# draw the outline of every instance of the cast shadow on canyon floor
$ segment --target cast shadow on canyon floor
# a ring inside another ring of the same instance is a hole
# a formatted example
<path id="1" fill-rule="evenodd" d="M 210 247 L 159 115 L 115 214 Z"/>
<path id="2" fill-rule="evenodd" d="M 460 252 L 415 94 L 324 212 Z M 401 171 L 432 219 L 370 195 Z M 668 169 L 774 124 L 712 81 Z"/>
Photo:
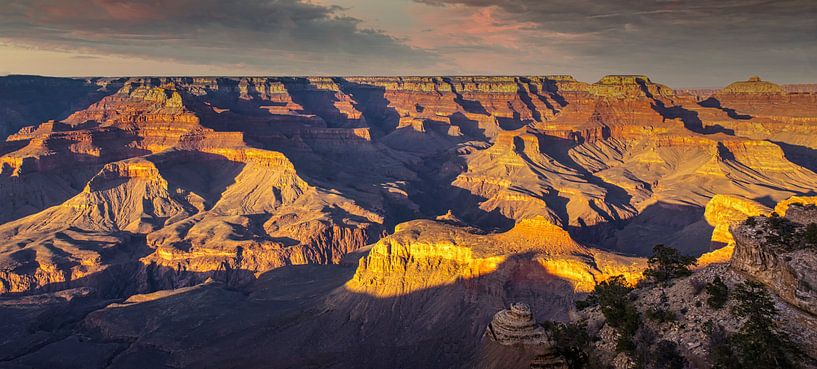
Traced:
<path id="1" fill-rule="evenodd" d="M 472 279 L 456 279 L 440 285 L 412 290 L 388 296 L 377 296 L 355 291 L 344 285 L 355 275 L 354 259 L 342 265 L 287 266 L 269 271 L 241 286 L 231 287 L 229 278 L 223 275 L 196 287 L 158 292 L 149 298 L 97 310 L 103 304 L 96 298 L 77 299 L 74 306 L 49 306 L 44 310 L 17 315 L 31 320 L 22 322 L 0 320 L 16 331 L 25 332 L 20 338 L 31 344 L 0 351 L 3 355 L 0 365 L 17 368 L 34 368 L 59 362 L 66 368 L 141 368 L 149 364 L 155 367 L 196 368 L 240 367 L 245 368 L 468 368 L 481 366 L 475 362 L 486 325 L 494 313 L 517 301 L 529 302 L 539 321 L 547 319 L 565 319 L 574 297 L 572 284 L 550 274 L 529 253 L 510 256 L 493 271 Z M 19 307 L 0 304 L 0 311 L 11 309 L 38 309 L 34 306 Z M 43 332 L 55 332 L 52 338 L 43 338 Z"/>
<path id="2" fill-rule="evenodd" d="M 817 174 L 817 150 L 808 147 L 777 141 L 771 141 L 783 150 L 786 159 L 797 165 L 807 169 Z"/>
<path id="3" fill-rule="evenodd" d="M 676 105 L 668 107 L 663 101 L 655 97 L 650 91 L 644 80 L 638 79 L 637 81 L 642 91 L 648 98 L 652 100 L 652 108 L 665 119 L 680 119 L 686 128 L 696 133 L 703 134 L 714 134 L 719 133 L 734 136 L 734 130 L 725 128 L 720 125 L 703 126 L 703 122 L 699 117 L 698 112 L 687 109 L 680 105 Z"/>
<path id="4" fill-rule="evenodd" d="M 603 222 L 587 226 L 569 226 L 568 230 L 573 238 L 581 242 L 624 254 L 638 256 L 649 256 L 654 245 L 659 244 L 665 244 L 680 250 L 686 254 L 696 256 L 712 250 L 710 239 L 714 227 L 708 224 L 704 218 L 704 208 L 697 206 L 674 204 L 659 201 L 654 204 L 648 206 L 632 219 Z"/>
<path id="5" fill-rule="evenodd" d="M 714 108 L 721 110 L 727 114 L 731 118 L 737 120 L 748 120 L 752 119 L 752 116 L 748 114 L 740 114 L 734 109 L 722 106 L 721 102 L 717 98 L 713 97 L 710 97 L 697 104 L 703 107 Z"/>

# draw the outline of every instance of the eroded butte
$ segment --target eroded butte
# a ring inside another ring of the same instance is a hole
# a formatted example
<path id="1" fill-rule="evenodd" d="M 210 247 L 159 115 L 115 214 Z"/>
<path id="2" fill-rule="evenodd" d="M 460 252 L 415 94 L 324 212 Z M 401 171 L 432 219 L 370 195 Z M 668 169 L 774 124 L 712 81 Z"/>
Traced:
<path id="1" fill-rule="evenodd" d="M 794 198 L 813 202 L 817 179 L 817 93 L 797 86 L 780 86 L 756 77 L 713 91 L 677 91 L 639 75 L 623 75 L 586 83 L 567 76 L 465 77 L 149 78 L 52 79 L 20 76 L 0 77 L 0 136 L 0 261 L 1 325 L 21 338 L 1 345 L 0 360 L 22 367 L 46 365 L 70 352 L 87 357 L 88 367 L 135 367 L 143 362 L 158 366 L 325 367 L 476 367 L 478 342 L 495 313 L 520 300 L 528 304 L 536 319 L 566 319 L 575 296 L 590 291 L 597 282 L 620 273 L 635 282 L 653 245 L 663 243 L 701 257 L 701 264 L 728 262 L 736 244 L 729 228 L 751 216 L 770 214 L 776 203 Z M 298 358 L 284 352 L 290 347 L 304 347 Z M 65 312 L 54 318 L 51 308 Z"/>

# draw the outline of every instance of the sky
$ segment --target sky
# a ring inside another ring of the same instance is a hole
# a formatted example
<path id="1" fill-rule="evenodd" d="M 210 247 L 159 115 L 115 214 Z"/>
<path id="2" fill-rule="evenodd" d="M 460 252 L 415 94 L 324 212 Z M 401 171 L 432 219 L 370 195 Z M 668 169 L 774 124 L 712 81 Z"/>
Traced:
<path id="1" fill-rule="evenodd" d="M 0 0 L 0 74 L 32 74 L 57 76 L 210 75 L 526 75 L 569 74 L 590 83 L 607 74 L 646 74 L 656 81 L 675 87 L 716 87 L 754 75 L 780 83 L 817 83 L 817 0 Z"/>

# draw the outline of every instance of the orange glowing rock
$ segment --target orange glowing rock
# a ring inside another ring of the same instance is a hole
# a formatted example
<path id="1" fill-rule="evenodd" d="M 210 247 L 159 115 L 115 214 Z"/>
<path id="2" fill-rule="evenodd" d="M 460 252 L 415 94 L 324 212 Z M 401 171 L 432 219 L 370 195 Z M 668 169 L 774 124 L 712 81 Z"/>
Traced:
<path id="1" fill-rule="evenodd" d="M 193 284 L 227 265 L 254 275 L 288 264 L 342 262 L 344 255 L 378 239 L 398 221 L 434 217 L 447 208 L 457 215 L 455 223 L 508 231 L 482 235 L 464 230 L 469 243 L 448 243 L 431 236 L 425 248 L 402 245 L 405 254 L 452 263 L 466 269 L 442 276 L 476 277 L 497 273 L 515 252 L 535 253 L 523 274 L 571 281 L 572 289 L 583 292 L 604 276 L 631 272 L 629 262 L 582 245 L 597 244 L 626 253 L 646 254 L 653 244 L 670 241 L 698 253 L 709 248 L 700 239 L 729 245 L 728 225 L 741 214 L 757 214 L 732 203 L 711 211 L 707 206 L 714 194 L 778 201 L 813 190 L 817 176 L 809 166 L 809 154 L 817 145 L 817 94 L 780 92 L 773 84 L 757 80 L 734 84 L 710 95 L 715 100 L 701 101 L 639 75 L 606 76 L 594 84 L 556 75 L 536 76 L 229 78 L 105 78 L 71 82 L 91 89 L 56 119 L 21 129 L 0 145 L 0 233 L 6 239 L 0 245 L 9 291 L 27 291 L 134 260 L 163 269 L 186 269 L 203 275 L 175 277 L 169 271 L 162 283 Z M 103 251 L 82 242 L 106 238 Z M 135 241 L 144 253 L 129 254 Z M 372 254 L 392 260 L 376 246 Z"/>
<path id="2" fill-rule="evenodd" d="M 507 269 L 516 270 L 507 278 L 531 278 L 552 283 L 562 281 L 569 283 L 575 292 L 590 292 L 599 281 L 621 274 L 634 283 L 638 280 L 645 266 L 645 259 L 629 258 L 586 248 L 575 242 L 564 230 L 541 217 L 521 221 L 508 232 L 484 235 L 464 227 L 430 221 L 414 221 L 402 224 L 396 229 L 394 234 L 378 242 L 366 257 L 361 260 L 355 277 L 347 283 L 346 288 L 351 291 L 382 297 L 406 295 L 415 291 L 451 284 L 461 279 L 478 281 L 484 278 L 509 273 Z"/>

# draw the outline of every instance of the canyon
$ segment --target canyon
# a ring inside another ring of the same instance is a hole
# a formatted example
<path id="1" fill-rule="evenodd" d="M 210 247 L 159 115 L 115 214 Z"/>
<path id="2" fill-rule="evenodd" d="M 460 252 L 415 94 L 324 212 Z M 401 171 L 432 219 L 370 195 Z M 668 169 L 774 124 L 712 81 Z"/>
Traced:
<path id="1" fill-rule="evenodd" d="M 0 366 L 12 368 L 61 367 L 94 368 L 168 367 L 382 368 L 530 367 L 531 351 L 485 341 L 487 327 L 497 312 L 524 312 L 524 321 L 567 320 L 574 316 L 573 303 L 598 283 L 618 274 L 636 284 L 654 245 L 662 243 L 699 258 L 701 268 L 726 268 L 758 278 L 795 309 L 814 315 L 813 293 L 797 289 L 813 283 L 813 260 L 790 266 L 748 240 L 754 235 L 739 227 L 747 218 L 774 213 L 797 220 L 810 217 L 808 204 L 817 204 L 817 93 L 810 85 L 782 86 L 754 77 L 717 89 L 674 90 L 640 75 L 612 75 L 590 84 L 565 75 L 543 76 L 361 77 L 147 77 L 74 79 L 27 76 L 0 76 L 0 237 L 0 324 L 7 333 L 0 343 Z"/>

